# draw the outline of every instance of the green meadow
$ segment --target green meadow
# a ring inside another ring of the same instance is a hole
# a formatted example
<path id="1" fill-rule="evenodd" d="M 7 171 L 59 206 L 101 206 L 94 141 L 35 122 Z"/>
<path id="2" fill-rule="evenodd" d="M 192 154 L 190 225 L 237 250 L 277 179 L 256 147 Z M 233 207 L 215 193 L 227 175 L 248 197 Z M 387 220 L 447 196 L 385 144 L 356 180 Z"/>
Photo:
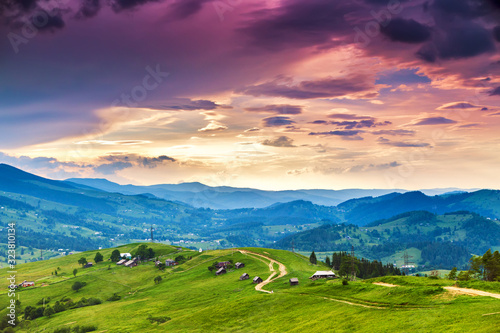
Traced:
<path id="1" fill-rule="evenodd" d="M 270 274 L 269 261 L 262 257 L 229 249 L 200 252 L 158 244 L 150 244 L 162 261 L 181 255 L 191 259 L 180 265 L 160 271 L 150 261 L 131 268 L 119 266 L 107 260 L 114 249 L 85 252 L 45 261 L 17 265 L 17 281 L 36 281 L 36 286 L 19 290 L 16 294 L 22 305 L 18 313 L 20 321 L 15 330 L 19 332 L 53 332 L 62 328 L 89 325 L 95 325 L 98 332 L 316 332 L 324 331 L 345 332 L 384 332 L 393 331 L 416 332 L 497 332 L 500 321 L 500 300 L 491 297 L 456 295 L 448 292 L 442 287 L 454 285 L 455 281 L 417 277 L 385 277 L 361 281 L 350 281 L 348 285 L 343 285 L 341 279 L 312 281 L 308 278 L 317 270 L 329 270 L 324 264 L 312 265 L 305 256 L 287 251 L 258 248 L 245 248 L 245 250 L 272 258 L 286 266 L 287 274 L 264 287 L 269 293 L 256 291 L 251 279 L 259 275 L 264 281 Z M 91 297 L 102 299 L 101 304 L 67 310 L 32 320 L 23 320 L 22 313 L 27 306 L 41 307 L 45 298 L 45 305 L 53 307 L 56 301 L 69 298 L 74 302 Z M 207 269 L 213 262 L 227 260 L 246 263 L 243 269 L 229 269 L 227 273 L 218 277 Z M 497 282 L 471 282 L 462 286 L 500 293 Z M 103 254 L 104 261 L 90 268 L 83 269 L 77 262 L 81 256 L 92 262 L 96 252 Z M 0 308 L 5 309 L 8 304 L 7 290 L 3 288 L 0 299 Z M 133 252 L 141 244 L 130 244 L 117 248 L 122 252 Z M 79 292 L 71 289 L 76 281 L 87 283 Z M 383 282 L 399 285 L 393 288 L 376 285 L 372 282 Z M 293 277 L 299 278 L 299 286 L 290 286 L 288 280 Z M 239 276 L 244 273 L 251 275 L 249 280 L 240 281 Z M 1 269 L 0 276 L 5 282 L 7 270 Z M 119 296 L 119 300 L 107 301 L 115 294 Z M 162 279 L 158 284 L 153 280 L 159 275 Z M 76 277 L 72 274 L 75 267 L 78 271 Z M 278 264 L 272 267 L 278 272 Z"/>

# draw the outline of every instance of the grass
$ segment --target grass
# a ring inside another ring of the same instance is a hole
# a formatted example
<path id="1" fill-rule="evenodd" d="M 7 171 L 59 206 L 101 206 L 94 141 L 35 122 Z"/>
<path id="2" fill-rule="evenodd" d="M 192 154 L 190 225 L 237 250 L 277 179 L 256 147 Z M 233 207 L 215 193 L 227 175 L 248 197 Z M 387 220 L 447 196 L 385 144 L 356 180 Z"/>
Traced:
<path id="1" fill-rule="evenodd" d="M 56 328 L 79 325 L 97 325 L 98 331 L 121 332 L 314 332 L 334 330 L 338 332 L 383 332 L 401 330 L 403 324 L 405 332 L 441 331 L 458 332 L 491 332 L 498 328 L 498 315 L 481 316 L 500 311 L 500 301 L 489 297 L 449 296 L 441 287 L 450 284 L 449 280 L 436 280 L 414 277 L 391 277 L 351 282 L 344 287 L 339 279 L 311 281 L 308 277 L 317 270 L 324 270 L 327 266 L 310 264 L 307 258 L 299 254 L 281 250 L 254 248 L 244 249 L 273 258 L 287 267 L 287 274 L 266 286 L 273 294 L 257 292 L 251 279 L 240 281 L 239 276 L 246 272 L 252 278 L 257 275 L 265 280 L 270 274 L 267 259 L 230 250 L 205 251 L 201 253 L 185 250 L 177 253 L 176 247 L 157 244 L 151 244 L 165 259 L 181 255 L 194 257 L 182 265 L 160 272 L 151 261 L 132 268 L 101 263 L 90 269 L 80 269 L 75 279 L 71 273 L 79 257 L 93 258 L 97 250 L 47 261 L 18 265 L 18 280 L 29 276 L 38 278 L 37 286 L 17 292 L 23 307 L 33 306 L 44 297 L 50 297 L 49 306 L 66 296 L 76 301 L 83 297 L 96 297 L 103 300 L 103 304 L 59 312 L 50 318 L 44 317 L 25 322 L 16 330 L 20 332 L 51 332 Z M 245 262 L 245 268 L 229 270 L 226 275 L 217 276 L 206 268 L 213 262 L 227 260 Z M 373 285 L 374 280 L 401 285 L 401 287 L 390 288 Z M 75 281 L 87 282 L 86 286 L 77 292 L 70 289 Z M 120 252 L 132 252 L 138 243 L 120 247 Z M 2 290 L 0 305 L 3 310 L 9 301 Z M 122 299 L 112 302 L 104 301 L 116 292 Z M 299 286 L 290 286 L 288 280 L 292 277 L 299 278 Z M 106 260 L 113 249 L 100 250 Z M 57 277 L 50 275 L 58 266 L 61 272 Z M 158 285 L 152 280 L 161 275 L 162 280 Z M 6 269 L 0 271 L 0 278 L 6 278 Z M 47 286 L 41 288 L 42 280 Z"/>

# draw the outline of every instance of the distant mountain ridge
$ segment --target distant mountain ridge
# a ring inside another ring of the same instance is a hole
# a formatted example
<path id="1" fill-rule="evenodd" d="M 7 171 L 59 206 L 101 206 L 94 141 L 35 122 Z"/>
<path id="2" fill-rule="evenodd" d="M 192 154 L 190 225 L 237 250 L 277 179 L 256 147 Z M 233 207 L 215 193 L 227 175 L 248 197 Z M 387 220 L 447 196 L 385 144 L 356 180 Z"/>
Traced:
<path id="1" fill-rule="evenodd" d="M 314 189 L 270 191 L 248 188 L 239 188 L 227 186 L 212 187 L 198 182 L 175 184 L 162 184 L 146 186 L 122 185 L 103 179 L 71 178 L 66 180 L 71 186 L 85 186 L 109 192 L 114 192 L 129 195 L 143 194 L 147 193 L 166 200 L 183 202 L 197 208 L 226 209 L 253 208 L 263 208 L 278 203 L 284 203 L 299 200 L 309 201 L 317 205 L 334 206 L 351 199 L 365 197 L 377 197 L 395 192 L 404 193 L 409 191 L 401 189 L 352 189 L 336 190 Z M 429 195 L 436 195 L 464 190 L 454 188 L 432 189 L 422 191 Z"/>

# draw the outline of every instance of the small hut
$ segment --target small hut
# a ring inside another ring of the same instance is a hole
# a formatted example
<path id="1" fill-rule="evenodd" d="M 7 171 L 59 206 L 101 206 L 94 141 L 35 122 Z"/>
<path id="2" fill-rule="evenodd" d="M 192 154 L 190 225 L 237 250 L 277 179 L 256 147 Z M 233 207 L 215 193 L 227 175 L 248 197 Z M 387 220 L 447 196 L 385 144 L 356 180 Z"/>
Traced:
<path id="1" fill-rule="evenodd" d="M 123 265 L 129 260 L 126 259 L 122 259 L 120 260 L 115 264 L 118 265 Z"/>
<path id="2" fill-rule="evenodd" d="M 255 278 L 254 276 L 253 283 L 256 284 L 263 282 L 262 278 L 261 278 L 257 276 Z"/>
<path id="3" fill-rule="evenodd" d="M 244 273 L 244 274 L 240 276 L 240 280 L 246 280 L 250 278 L 249 274 L 248 273 Z"/>
<path id="4" fill-rule="evenodd" d="M 219 275 L 221 275 L 226 273 L 226 269 L 223 267 L 221 267 L 216 273 L 217 277 Z"/>
<path id="5" fill-rule="evenodd" d="M 91 262 L 86 263 L 83 267 L 84 268 L 88 268 L 93 266 L 93 263 Z"/>
<path id="6" fill-rule="evenodd" d="M 299 282 L 298 278 L 292 278 L 288 280 L 290 281 L 289 282 L 291 286 L 296 285 L 300 284 L 299 283 Z"/>
<path id="7" fill-rule="evenodd" d="M 240 262 L 238 262 L 235 264 L 235 268 L 238 269 L 245 267 L 245 264 Z"/>

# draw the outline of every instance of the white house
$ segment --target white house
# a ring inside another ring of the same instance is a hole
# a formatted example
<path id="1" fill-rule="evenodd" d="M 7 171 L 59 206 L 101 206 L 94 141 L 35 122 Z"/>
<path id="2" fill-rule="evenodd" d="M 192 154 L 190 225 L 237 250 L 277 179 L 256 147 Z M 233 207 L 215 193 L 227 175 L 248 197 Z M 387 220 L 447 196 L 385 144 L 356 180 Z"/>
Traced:
<path id="1" fill-rule="evenodd" d="M 132 257 L 130 253 L 120 253 L 120 256 L 121 258 L 125 257 L 125 258 L 130 260 Z"/>
<path id="2" fill-rule="evenodd" d="M 330 271 L 316 271 L 310 278 L 310 279 L 327 278 L 337 278 L 337 277 L 334 272 Z"/>

